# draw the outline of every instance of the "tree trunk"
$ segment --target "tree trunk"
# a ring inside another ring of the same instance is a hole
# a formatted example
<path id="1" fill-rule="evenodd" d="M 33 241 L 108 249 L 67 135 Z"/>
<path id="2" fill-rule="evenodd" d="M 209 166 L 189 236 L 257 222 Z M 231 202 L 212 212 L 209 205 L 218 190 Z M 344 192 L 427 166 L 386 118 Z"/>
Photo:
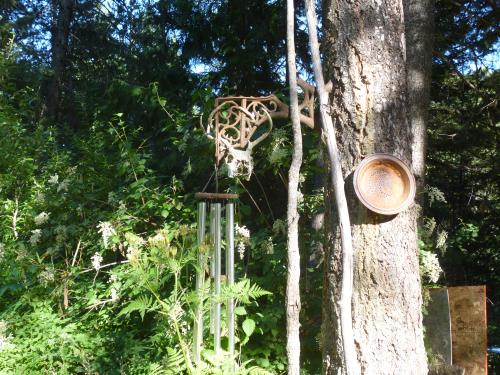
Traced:
<path id="1" fill-rule="evenodd" d="M 426 132 L 429 110 L 431 79 L 431 72 L 433 49 L 432 37 L 433 29 L 433 12 L 434 0 L 404 0 L 404 7 L 406 43 L 407 69 L 408 103 L 409 119 L 414 136 L 412 146 L 412 153 L 413 171 L 416 177 L 418 202 L 423 203 L 423 194 L 425 167 Z"/>
<path id="2" fill-rule="evenodd" d="M 406 76 L 405 28 L 402 2 L 326 0 L 323 5 L 324 42 L 323 49 L 327 79 L 333 82 L 330 111 L 336 122 L 339 146 L 350 212 L 354 251 L 353 328 L 358 361 L 363 374 L 427 374 L 426 355 L 423 342 L 421 305 L 422 301 L 418 261 L 417 234 L 418 209 L 415 205 L 396 216 L 382 216 L 367 210 L 356 198 L 352 184 L 352 172 L 364 156 L 376 152 L 391 153 L 412 165 L 412 146 L 414 139 L 408 116 Z M 340 307 L 340 285 L 342 273 L 342 262 L 333 187 L 330 183 L 325 190 L 326 212 L 325 267 L 323 317 L 323 366 L 326 374 L 339 374 L 343 357 L 339 325 Z"/>
<path id="3" fill-rule="evenodd" d="M 294 0 L 287 0 L 287 63 L 289 76 L 290 98 L 290 116 L 292 121 L 293 135 L 293 147 L 292 160 L 289 171 L 287 218 L 288 227 L 287 238 L 287 274 L 286 297 L 287 337 L 287 343 L 288 375 L 300 375 L 300 311 L 301 307 L 300 292 L 300 260 L 298 230 L 299 215 L 298 210 L 298 193 L 300 174 L 300 169 L 302 162 L 302 138 L 299 107 L 298 101 L 296 60 L 294 31 L 295 27 Z"/>
<path id="4" fill-rule="evenodd" d="M 64 72 L 66 65 L 66 60 L 71 22 L 73 17 L 74 0 L 51 0 L 52 21 L 51 34 L 51 54 L 53 75 L 50 80 L 46 99 L 47 113 L 50 117 L 57 118 L 59 103 L 60 103 L 63 79 Z"/>
<path id="5" fill-rule="evenodd" d="M 338 345 L 338 354 L 342 353 L 343 361 L 337 370 L 348 375 L 356 375 L 360 373 L 354 342 L 352 320 L 353 264 L 353 247 L 350 221 L 340 156 L 336 139 L 335 126 L 329 111 L 329 90 L 331 90 L 331 83 L 325 84 L 322 68 L 317 31 L 317 19 L 313 0 L 306 0 L 306 14 L 309 32 L 309 41 L 315 79 L 319 100 L 322 133 L 328 156 L 328 163 L 330 171 L 330 185 L 335 194 L 335 206 L 338 217 L 340 244 L 339 249 L 341 253 L 342 265 L 342 273 L 340 287 L 339 299 L 335 301 L 338 307 L 340 331 Z"/>

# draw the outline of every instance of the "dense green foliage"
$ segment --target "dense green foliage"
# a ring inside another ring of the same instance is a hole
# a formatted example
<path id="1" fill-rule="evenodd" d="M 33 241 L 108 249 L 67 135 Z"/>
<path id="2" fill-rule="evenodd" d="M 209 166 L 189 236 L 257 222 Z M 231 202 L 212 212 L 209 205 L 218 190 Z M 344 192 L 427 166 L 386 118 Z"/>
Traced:
<path id="1" fill-rule="evenodd" d="M 46 111 L 56 72 L 51 61 L 53 23 L 62 16 L 57 1 L 9 1 L 0 2 L 0 357 L 0 374 L 173 374 L 192 371 L 190 353 L 193 325 L 195 257 L 194 228 L 196 220 L 194 192 L 201 190 L 213 172 L 213 147 L 199 127 L 199 117 L 210 111 L 215 94 L 287 93 L 284 83 L 284 1 L 126 1 L 74 1 L 55 114 Z M 500 346 L 500 287 L 497 218 L 499 214 L 498 163 L 498 72 L 486 63 L 495 47 L 494 8 L 480 0 L 462 4 L 443 0 L 437 2 L 436 41 L 429 140 L 425 218 L 420 234 L 422 271 L 425 284 L 435 284 L 433 260 L 437 254 L 445 274 L 437 283 L 449 285 L 487 283 L 490 306 L 490 344 Z M 250 238 L 237 263 L 237 287 L 223 293 L 237 298 L 240 373 L 283 373 L 286 369 L 284 303 L 286 271 L 286 179 L 291 151 L 291 129 L 288 123 L 277 123 L 272 135 L 260 147 L 251 181 L 219 179 L 219 188 L 240 193 L 236 220 L 250 229 Z M 319 374 L 322 277 L 321 233 L 312 227 L 322 209 L 322 171 L 318 135 L 306 131 L 304 142 L 306 153 L 302 172 L 301 233 L 303 268 L 302 334 L 304 374 Z M 205 373 L 218 373 L 220 358 L 215 357 L 209 346 L 204 354 Z M 308 59 L 304 33 L 299 30 L 298 49 L 305 76 Z"/>
<path id="2" fill-rule="evenodd" d="M 495 8 L 483 1 L 458 3 L 438 0 L 437 4 L 435 62 L 433 66 L 433 77 L 431 113 L 428 135 L 427 183 L 442 192 L 444 200 L 433 202 L 429 200 L 426 209 L 427 215 L 435 218 L 438 230 L 445 234 L 445 244 L 438 252 L 444 272 L 441 283 L 445 285 L 487 285 L 487 294 L 489 346 L 500 346 L 500 273 L 499 232 L 500 202 L 498 178 L 499 172 L 499 122 L 498 91 L 500 80 L 498 69 L 498 31 L 496 25 Z M 491 361 L 495 361 L 497 368 L 500 364 L 498 357 L 492 356 Z"/>
<path id="3" fill-rule="evenodd" d="M 2 327 L 1 373 L 48 373 L 175 373 L 190 364 L 187 360 L 195 297 L 192 288 L 197 246 L 193 243 L 194 201 L 185 197 L 182 182 L 174 177 L 162 183 L 149 167 L 151 157 L 144 150 L 142 136 L 138 128 L 126 124 L 121 113 L 106 122 L 95 121 L 86 133 L 66 139 L 69 147 L 57 141 L 58 130 L 48 126 L 26 123 L 12 104 L 27 106 L 24 100 L 29 91 L 3 91 L 1 119 L 2 175 L 0 189 L 2 199 L 0 292 Z M 243 279 L 222 296 L 233 295 L 242 305 L 238 311 L 242 321 L 252 322 L 243 306 L 269 293 Z M 254 329 L 241 330 L 240 338 L 247 341 Z M 219 361 L 207 352 L 207 365 Z M 28 120 L 32 115 L 29 108 L 24 114 Z M 249 371 L 258 372 L 250 363 Z M 182 123 L 182 117 L 172 124 Z"/>

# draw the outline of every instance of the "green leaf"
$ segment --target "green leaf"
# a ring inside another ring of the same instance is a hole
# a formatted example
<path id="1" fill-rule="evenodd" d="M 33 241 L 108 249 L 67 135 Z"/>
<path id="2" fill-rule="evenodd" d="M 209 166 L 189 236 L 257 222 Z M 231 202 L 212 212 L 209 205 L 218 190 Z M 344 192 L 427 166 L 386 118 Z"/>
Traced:
<path id="1" fill-rule="evenodd" d="M 247 336 L 251 336 L 254 331 L 256 326 L 255 321 L 249 318 L 248 318 L 243 322 L 242 327 L 243 330 Z"/>
<path id="2" fill-rule="evenodd" d="M 237 307 L 236 307 L 234 311 L 236 315 L 242 316 L 247 314 L 245 307 L 241 306 Z"/>

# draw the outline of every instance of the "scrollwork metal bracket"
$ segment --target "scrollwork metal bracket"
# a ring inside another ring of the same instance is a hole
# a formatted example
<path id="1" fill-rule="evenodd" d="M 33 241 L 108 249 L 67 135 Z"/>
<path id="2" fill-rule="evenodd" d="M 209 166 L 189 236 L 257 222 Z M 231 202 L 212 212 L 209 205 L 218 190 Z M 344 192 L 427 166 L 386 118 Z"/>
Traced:
<path id="1" fill-rule="evenodd" d="M 253 148 L 270 134 L 273 124 L 273 119 L 286 119 L 290 118 L 289 106 L 274 95 L 259 97 L 250 97 L 240 96 L 220 97 L 215 100 L 215 108 L 211 113 L 208 119 L 208 124 L 205 130 L 207 135 L 215 141 L 216 150 L 215 151 L 216 163 L 219 164 L 221 160 L 229 154 L 234 154 L 241 150 L 249 154 Z M 298 78 L 298 83 L 303 91 L 303 99 L 299 104 L 300 122 L 314 129 L 314 94 L 315 88 L 303 80 Z M 268 126 L 264 130 L 260 127 L 265 124 Z"/>

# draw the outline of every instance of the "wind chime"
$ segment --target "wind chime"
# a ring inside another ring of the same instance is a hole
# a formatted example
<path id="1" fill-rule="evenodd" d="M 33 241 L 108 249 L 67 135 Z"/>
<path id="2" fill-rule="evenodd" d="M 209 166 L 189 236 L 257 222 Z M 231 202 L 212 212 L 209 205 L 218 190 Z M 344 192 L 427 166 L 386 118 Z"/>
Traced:
<path id="1" fill-rule="evenodd" d="M 198 261 L 199 265 L 196 277 L 196 290 L 199 297 L 195 314 L 193 352 L 193 358 L 196 365 L 200 364 L 202 351 L 204 344 L 205 312 L 203 304 L 203 293 L 209 289 L 214 301 L 209 308 L 209 330 L 213 338 L 213 348 L 217 356 L 222 353 L 221 342 L 222 329 L 221 324 L 222 317 L 221 286 L 224 281 L 229 288 L 235 283 L 234 239 L 235 235 L 235 202 L 238 198 L 238 194 L 216 193 L 201 192 L 194 194 L 198 201 L 198 242 L 199 248 Z M 273 119 L 289 119 L 289 106 L 274 95 L 262 97 L 247 97 L 239 96 L 216 98 L 215 108 L 208 117 L 208 124 L 204 129 L 207 135 L 215 144 L 215 164 L 216 170 L 224 163 L 229 178 L 250 178 L 253 170 L 252 152 L 255 146 L 264 140 L 271 132 L 273 125 Z M 299 84 L 303 91 L 303 99 L 299 106 L 301 122 L 314 129 L 314 87 L 299 79 Z M 228 342 L 227 354 L 233 363 L 235 362 L 235 333 L 236 329 L 235 302 L 233 298 L 229 298 L 225 301 L 226 315 L 226 326 Z M 225 268 L 222 270 L 223 254 L 225 258 Z"/>
<path id="2" fill-rule="evenodd" d="M 205 271 L 207 264 L 209 268 L 209 276 L 211 293 L 213 294 L 215 303 L 210 306 L 210 315 L 209 320 L 210 332 L 213 336 L 213 344 L 216 355 L 221 354 L 221 303 L 220 299 L 222 278 L 222 246 L 223 210 L 225 214 L 225 273 L 224 277 L 228 286 L 234 285 L 234 201 L 239 196 L 235 194 L 201 193 L 197 193 L 196 198 L 200 200 L 198 204 L 198 229 L 197 233 L 199 250 L 198 257 L 199 266 L 196 277 L 196 290 L 199 296 L 205 292 L 206 275 Z M 200 297 L 195 313 L 193 358 L 196 364 L 200 363 L 204 329 L 204 314 L 203 297 Z M 228 354 L 234 359 L 235 329 L 234 298 L 229 298 L 226 302 L 226 324 L 228 335 Z"/>

